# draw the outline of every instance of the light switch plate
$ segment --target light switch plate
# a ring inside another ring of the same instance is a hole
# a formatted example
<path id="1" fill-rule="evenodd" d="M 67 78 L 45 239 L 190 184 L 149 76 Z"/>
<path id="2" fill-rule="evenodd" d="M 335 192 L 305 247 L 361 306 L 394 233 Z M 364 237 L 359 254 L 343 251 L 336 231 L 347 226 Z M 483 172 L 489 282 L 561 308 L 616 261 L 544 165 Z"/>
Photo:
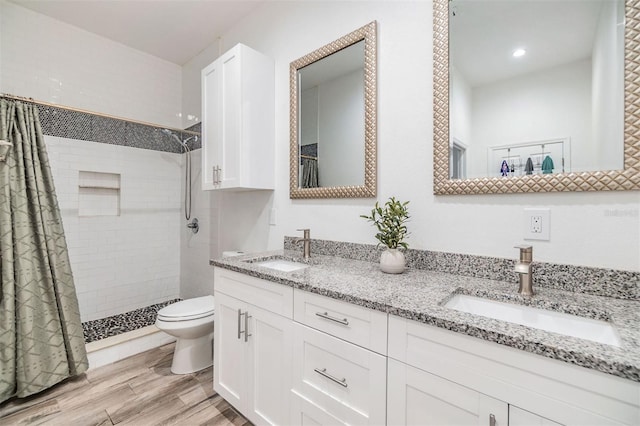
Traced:
<path id="1" fill-rule="evenodd" d="M 550 208 L 524 208 L 524 240 L 537 240 L 550 241 Z"/>

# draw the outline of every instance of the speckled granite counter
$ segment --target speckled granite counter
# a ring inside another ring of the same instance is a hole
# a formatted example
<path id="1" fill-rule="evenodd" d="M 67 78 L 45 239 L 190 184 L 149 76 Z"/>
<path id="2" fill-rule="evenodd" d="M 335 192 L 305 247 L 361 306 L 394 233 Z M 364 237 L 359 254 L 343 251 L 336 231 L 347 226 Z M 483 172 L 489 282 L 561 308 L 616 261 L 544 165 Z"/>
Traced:
<path id="1" fill-rule="evenodd" d="M 256 265 L 258 261 L 281 257 L 303 263 L 299 251 L 280 250 L 210 261 L 212 265 L 392 314 L 563 361 L 635 381 L 640 383 L 640 302 L 565 291 L 541 287 L 534 288 L 538 293 L 530 300 L 517 295 L 517 284 L 489 279 L 477 278 L 419 269 L 409 269 L 401 275 L 390 275 L 380 272 L 378 263 L 315 254 L 307 263 L 311 266 L 294 272 L 283 272 Z M 619 333 L 622 342 L 620 348 L 457 311 L 441 306 L 457 292 L 495 300 L 527 305 L 612 322 Z"/>

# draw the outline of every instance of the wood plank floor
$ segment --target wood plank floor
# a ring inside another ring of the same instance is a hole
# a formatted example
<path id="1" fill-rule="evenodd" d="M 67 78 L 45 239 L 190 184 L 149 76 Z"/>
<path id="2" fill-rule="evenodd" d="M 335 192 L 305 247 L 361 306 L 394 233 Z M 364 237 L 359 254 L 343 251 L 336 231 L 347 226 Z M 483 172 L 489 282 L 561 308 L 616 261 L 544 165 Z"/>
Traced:
<path id="1" fill-rule="evenodd" d="M 212 389 L 213 371 L 212 367 L 193 374 L 173 375 L 170 370 L 174 344 L 169 344 L 90 371 L 78 377 L 70 379 L 36 395 L 26 398 L 9 400 L 0 406 L 0 425 L 142 425 L 252 425 Z"/>

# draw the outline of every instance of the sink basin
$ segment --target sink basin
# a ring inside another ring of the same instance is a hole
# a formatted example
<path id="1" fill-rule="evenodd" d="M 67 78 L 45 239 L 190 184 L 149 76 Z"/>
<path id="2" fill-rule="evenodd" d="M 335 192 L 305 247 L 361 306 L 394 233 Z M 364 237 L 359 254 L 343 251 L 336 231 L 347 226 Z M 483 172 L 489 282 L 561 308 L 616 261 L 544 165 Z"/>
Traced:
<path id="1" fill-rule="evenodd" d="M 306 268 L 310 266 L 310 265 L 283 259 L 271 259 L 269 260 L 263 261 L 255 263 L 255 265 L 272 269 L 285 272 L 290 272 Z"/>
<path id="2" fill-rule="evenodd" d="M 616 330 L 612 325 L 604 321 L 581 317 L 574 315 L 514 304 L 495 301 L 461 294 L 457 294 L 446 303 L 445 307 L 460 311 L 513 323 L 588 340 L 615 346 L 620 346 L 620 339 Z"/>

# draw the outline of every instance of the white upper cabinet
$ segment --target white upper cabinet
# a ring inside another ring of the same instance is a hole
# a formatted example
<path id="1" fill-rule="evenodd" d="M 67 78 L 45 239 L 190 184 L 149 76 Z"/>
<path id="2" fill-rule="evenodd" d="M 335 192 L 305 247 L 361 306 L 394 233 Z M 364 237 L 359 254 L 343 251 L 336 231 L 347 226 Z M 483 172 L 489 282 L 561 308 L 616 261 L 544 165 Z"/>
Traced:
<path id="1" fill-rule="evenodd" d="M 274 96 L 274 63 L 270 58 L 242 44 L 238 44 L 202 70 L 202 169 L 203 189 L 208 190 L 218 189 L 229 190 L 274 189 L 274 145 L 275 141 Z"/>

